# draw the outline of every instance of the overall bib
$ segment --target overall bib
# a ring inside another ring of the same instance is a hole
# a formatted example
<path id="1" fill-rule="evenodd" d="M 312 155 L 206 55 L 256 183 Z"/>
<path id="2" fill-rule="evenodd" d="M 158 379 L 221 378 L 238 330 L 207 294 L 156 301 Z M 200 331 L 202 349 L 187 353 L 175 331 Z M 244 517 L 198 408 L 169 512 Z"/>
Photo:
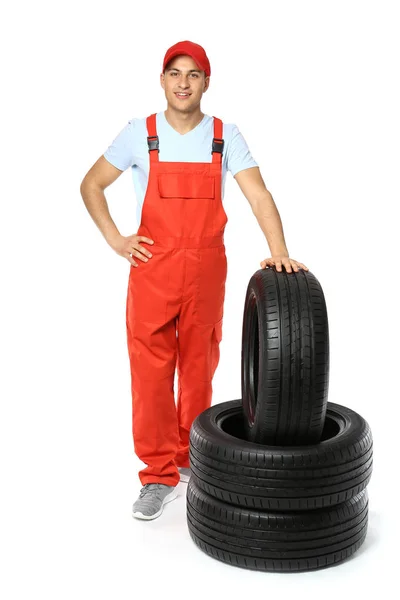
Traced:
<path id="1" fill-rule="evenodd" d="M 145 262 L 134 256 L 139 266 L 130 268 L 126 308 L 127 339 L 131 374 L 132 408 L 132 429 L 135 453 L 148 466 L 138 472 L 141 484 L 158 483 L 174 486 L 181 480 L 177 467 L 189 467 L 189 433 L 193 420 L 212 404 L 212 379 L 220 358 L 219 345 L 221 340 L 227 264 L 223 234 L 228 219 L 222 204 L 222 155 L 224 143 L 222 136 L 222 121 L 214 116 L 214 140 L 210 148 L 211 162 L 159 162 L 159 141 L 156 128 L 156 113 L 146 118 L 150 159 L 148 185 L 142 209 L 141 222 L 137 233 L 154 240 L 154 244 L 138 242 L 154 255 Z M 174 381 L 176 365 L 178 369 L 178 395 L 176 405 L 174 395 Z"/>

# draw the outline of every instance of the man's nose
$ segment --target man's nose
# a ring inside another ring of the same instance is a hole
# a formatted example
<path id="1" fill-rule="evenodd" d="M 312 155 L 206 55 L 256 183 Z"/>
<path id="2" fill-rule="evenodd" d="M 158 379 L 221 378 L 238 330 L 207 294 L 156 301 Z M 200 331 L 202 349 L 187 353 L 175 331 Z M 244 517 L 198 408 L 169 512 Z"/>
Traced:
<path id="1" fill-rule="evenodd" d="M 183 87 L 185 88 L 189 87 L 189 84 L 188 79 L 183 76 L 183 78 L 182 76 L 179 83 L 179 87 Z"/>

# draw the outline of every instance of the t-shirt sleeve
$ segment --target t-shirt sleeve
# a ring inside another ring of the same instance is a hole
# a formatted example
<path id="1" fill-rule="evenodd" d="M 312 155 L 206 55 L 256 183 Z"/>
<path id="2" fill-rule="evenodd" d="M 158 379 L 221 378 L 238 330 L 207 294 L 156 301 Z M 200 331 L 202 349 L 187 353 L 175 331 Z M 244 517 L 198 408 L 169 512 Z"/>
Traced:
<path id="1" fill-rule="evenodd" d="M 134 164 L 134 131 L 135 119 L 130 119 L 125 126 L 114 139 L 103 155 L 107 160 L 117 168 L 123 171 Z"/>
<path id="2" fill-rule="evenodd" d="M 259 166 L 252 156 L 245 140 L 243 136 L 236 125 L 233 125 L 232 136 L 227 152 L 227 170 L 231 172 L 233 177 L 240 171 L 247 168 Z"/>

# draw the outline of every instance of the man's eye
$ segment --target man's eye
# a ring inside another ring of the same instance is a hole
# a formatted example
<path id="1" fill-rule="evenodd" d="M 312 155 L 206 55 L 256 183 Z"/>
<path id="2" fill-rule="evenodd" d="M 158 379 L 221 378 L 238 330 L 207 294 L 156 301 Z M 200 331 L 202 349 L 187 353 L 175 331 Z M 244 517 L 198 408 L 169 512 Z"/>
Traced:
<path id="1" fill-rule="evenodd" d="M 197 78 L 200 76 L 196 73 L 192 73 L 191 75 Z M 171 72 L 170 75 L 172 76 L 177 75 L 177 72 Z"/>

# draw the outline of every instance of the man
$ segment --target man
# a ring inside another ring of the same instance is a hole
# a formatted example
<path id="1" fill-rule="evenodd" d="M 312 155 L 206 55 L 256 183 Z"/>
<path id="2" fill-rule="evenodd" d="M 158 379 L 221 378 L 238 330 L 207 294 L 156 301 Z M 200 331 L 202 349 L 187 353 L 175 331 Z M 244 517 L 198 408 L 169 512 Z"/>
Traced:
<path id="1" fill-rule="evenodd" d="M 275 266 L 280 272 L 283 265 L 288 272 L 307 267 L 288 256 L 278 211 L 243 137 L 235 125 L 224 125 L 220 119 L 203 114 L 200 109 L 202 94 L 208 90 L 211 72 L 209 60 L 203 48 L 187 40 L 173 45 L 165 54 L 160 81 L 167 100 L 167 110 L 142 119 L 132 118 L 86 175 L 81 184 L 81 193 L 88 211 L 111 247 L 131 263 L 126 308 L 126 322 L 132 386 L 132 429 L 136 455 L 148 466 L 138 473 L 143 486 L 131 514 L 140 519 L 154 519 L 160 515 L 165 504 L 177 497 L 176 487 L 179 481 L 188 481 L 190 473 L 189 454 L 189 431 L 194 418 L 211 405 L 212 381 L 219 359 L 227 265 L 223 235 L 227 219 L 222 202 L 226 172 L 230 170 L 248 201 L 267 239 L 273 257 L 260 261 L 261 268 Z M 104 191 L 127 167 L 131 167 L 138 201 L 138 232 L 130 236 L 121 236 L 108 211 Z M 173 386 L 176 366 L 178 367 L 179 386 L 176 406 Z"/>

